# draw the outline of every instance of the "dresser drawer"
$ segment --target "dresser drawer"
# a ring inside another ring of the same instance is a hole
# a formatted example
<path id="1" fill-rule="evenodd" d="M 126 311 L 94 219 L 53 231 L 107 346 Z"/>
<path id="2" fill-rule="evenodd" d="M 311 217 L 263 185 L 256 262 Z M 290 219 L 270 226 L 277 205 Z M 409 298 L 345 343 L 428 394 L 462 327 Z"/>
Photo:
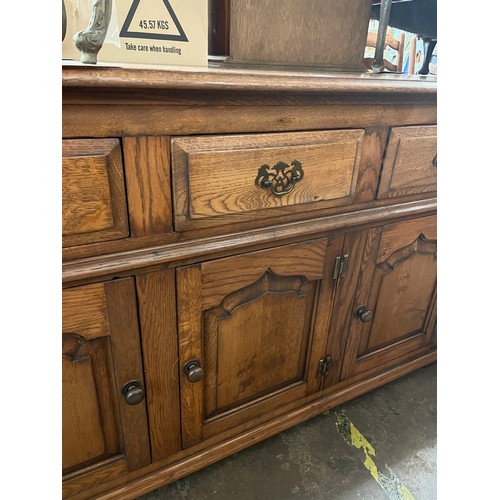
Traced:
<path id="1" fill-rule="evenodd" d="M 379 199 L 431 192 L 435 192 L 437 188 L 437 126 L 409 126 L 407 127 L 396 127 L 391 129 L 390 135 L 383 164 L 377 198 Z"/>
<path id="2" fill-rule="evenodd" d="M 124 238 L 129 234 L 124 182 L 123 163 L 119 139 L 80 139 L 76 140 L 62 140 L 62 215 L 63 247 L 67 247 Z"/>
<path id="3" fill-rule="evenodd" d="M 359 167 L 360 147 L 364 133 L 362 129 L 329 131 L 223 136 L 215 136 L 176 138 L 172 139 L 172 163 L 175 223 L 177 229 L 192 229 L 266 218 L 282 215 L 299 215 L 308 211 L 350 204 L 354 196 Z"/>

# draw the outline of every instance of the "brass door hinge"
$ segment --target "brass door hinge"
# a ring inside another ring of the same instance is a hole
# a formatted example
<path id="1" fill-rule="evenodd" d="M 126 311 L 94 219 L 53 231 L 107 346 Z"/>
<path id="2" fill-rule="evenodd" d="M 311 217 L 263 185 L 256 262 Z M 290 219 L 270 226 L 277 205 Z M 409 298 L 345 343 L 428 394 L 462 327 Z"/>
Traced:
<path id="1" fill-rule="evenodd" d="M 340 268 L 341 260 L 341 256 L 337 256 L 335 262 L 334 270 L 333 274 L 333 278 L 334 280 L 338 278 Z"/>
<path id="2" fill-rule="evenodd" d="M 347 266 L 349 258 L 349 254 L 344 254 L 346 255 L 336 257 L 333 275 L 334 280 L 340 277 L 340 278 L 344 278 L 346 274 Z"/>
<path id="3" fill-rule="evenodd" d="M 320 360 L 318 370 L 317 377 L 320 378 L 324 376 L 329 370 L 331 368 L 332 362 L 331 356 L 329 356 L 325 358 Z"/>

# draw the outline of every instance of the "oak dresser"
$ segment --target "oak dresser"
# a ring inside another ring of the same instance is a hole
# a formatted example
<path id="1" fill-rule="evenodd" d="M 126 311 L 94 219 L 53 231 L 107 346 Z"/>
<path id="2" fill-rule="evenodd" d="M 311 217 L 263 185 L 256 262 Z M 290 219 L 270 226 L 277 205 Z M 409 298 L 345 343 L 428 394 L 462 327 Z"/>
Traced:
<path id="1" fill-rule="evenodd" d="M 63 201 L 63 497 L 132 499 L 192 472 L 396 378 L 436 361 L 436 77 L 329 73 L 253 71 L 215 68 L 204 70 L 136 70 L 69 67 L 63 69 L 62 197 Z"/>

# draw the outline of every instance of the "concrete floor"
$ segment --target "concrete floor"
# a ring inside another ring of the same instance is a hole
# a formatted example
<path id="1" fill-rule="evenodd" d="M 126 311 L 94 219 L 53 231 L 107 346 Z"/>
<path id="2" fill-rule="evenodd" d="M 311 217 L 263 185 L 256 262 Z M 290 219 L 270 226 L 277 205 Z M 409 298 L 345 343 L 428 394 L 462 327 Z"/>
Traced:
<path id="1" fill-rule="evenodd" d="M 379 500 L 432 500 L 436 497 L 436 364 L 415 372 L 266 440 L 167 486 L 141 497 L 141 500 L 166 500 L 177 499 L 200 500 L 210 499 L 227 500 L 275 500 L 328 499 L 349 500 L 354 499 Z M 340 422 L 350 423 L 360 432 L 359 436 L 352 427 L 349 437 L 358 447 L 348 444 L 339 431 L 346 428 Z M 370 474 L 376 466 L 378 473 Z"/>

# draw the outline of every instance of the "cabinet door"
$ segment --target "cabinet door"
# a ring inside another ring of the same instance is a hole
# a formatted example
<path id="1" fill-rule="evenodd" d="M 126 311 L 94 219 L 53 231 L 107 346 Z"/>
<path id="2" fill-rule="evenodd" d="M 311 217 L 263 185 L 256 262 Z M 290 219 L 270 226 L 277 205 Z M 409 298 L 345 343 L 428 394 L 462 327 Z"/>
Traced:
<path id="1" fill-rule="evenodd" d="M 184 448 L 257 418 L 269 418 L 299 404 L 300 399 L 319 389 L 318 364 L 326 348 L 329 304 L 332 296 L 332 278 L 333 256 L 341 252 L 343 238 L 329 240 L 323 239 L 230 257 L 178 269 L 177 274 L 179 337 L 179 351 L 181 378 L 182 439 Z"/>
<path id="2" fill-rule="evenodd" d="M 63 405 L 62 412 L 62 456 L 64 497 L 88 488 L 100 482 L 150 463 L 149 441 L 144 393 L 140 344 L 136 308 L 134 280 L 129 278 L 105 283 L 89 285 L 63 291 L 62 380 Z M 128 391 L 122 389 L 128 384 Z"/>
<path id="3" fill-rule="evenodd" d="M 364 239 L 364 249 L 357 284 L 353 294 L 354 300 L 349 303 L 346 309 L 349 319 L 347 323 L 347 339 L 341 378 L 345 379 L 384 365 L 388 366 L 431 348 L 433 341 L 432 335 L 436 320 L 436 260 L 437 252 L 436 229 L 436 217 L 432 216 L 388 225 L 363 232 L 359 237 Z"/>

